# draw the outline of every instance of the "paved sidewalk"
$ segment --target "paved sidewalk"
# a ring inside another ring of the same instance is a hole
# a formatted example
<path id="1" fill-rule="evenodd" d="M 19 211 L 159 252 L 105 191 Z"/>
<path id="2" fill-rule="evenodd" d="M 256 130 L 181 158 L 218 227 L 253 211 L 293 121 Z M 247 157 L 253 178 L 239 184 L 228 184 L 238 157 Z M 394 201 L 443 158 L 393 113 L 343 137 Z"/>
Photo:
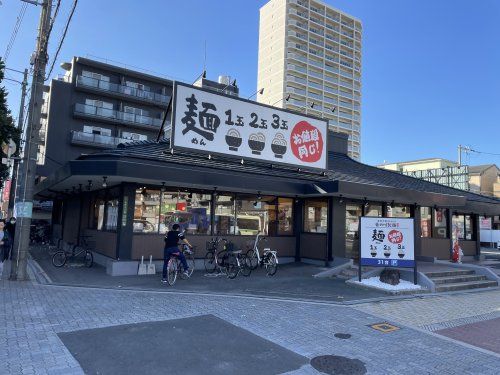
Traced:
<path id="1" fill-rule="evenodd" d="M 96 265 L 90 268 L 72 266 L 59 268 L 54 267 L 46 250 L 40 247 L 31 247 L 30 253 L 54 284 L 63 285 L 88 286 L 123 289 L 132 289 L 166 291 L 180 291 L 191 292 L 247 295 L 322 301 L 339 303 L 388 296 L 384 292 L 373 290 L 357 288 L 345 284 L 344 280 L 327 278 L 313 278 L 312 276 L 325 268 L 304 264 L 292 264 L 280 265 L 277 274 L 272 277 L 267 277 L 263 269 L 256 269 L 249 277 L 239 276 L 233 280 L 229 280 L 224 276 L 208 275 L 202 270 L 196 270 L 188 281 L 178 280 L 173 287 L 160 283 L 161 273 L 155 275 L 131 276 L 109 276 L 103 267 Z"/>
<path id="2" fill-rule="evenodd" d="M 282 301 L 244 297 L 210 296 L 204 295 L 106 289 L 96 289 L 41 285 L 34 285 L 29 282 L 18 282 L 0 281 L 0 341 L 3 349 L 0 353 L 0 374 L 82 374 L 81 367 L 59 338 L 58 333 L 139 323 L 212 315 L 309 360 L 316 356 L 333 354 L 359 360 L 363 363 L 369 374 L 400 374 L 404 372 L 415 374 L 497 374 L 500 367 L 500 356 L 495 356 L 404 326 L 391 333 L 382 333 L 367 326 L 385 320 L 354 308 L 321 303 Z M 193 351 L 188 353 L 178 353 L 179 358 L 188 355 L 190 361 L 206 361 L 204 352 Z M 308 364 L 293 370 L 289 374 L 313 374 L 318 373 Z M 236 346 L 222 346 L 218 350 L 231 351 L 234 356 L 243 355 Z M 347 333 L 353 336 L 345 341 L 335 337 L 334 333 Z M 101 368 L 99 373 L 110 374 L 117 373 L 114 368 Z M 165 348 L 159 347 L 156 355 L 160 355 Z M 175 345 L 171 345 L 169 350 L 175 350 Z M 195 333 L 191 340 L 198 340 Z M 166 369 L 165 373 L 174 374 Z"/>

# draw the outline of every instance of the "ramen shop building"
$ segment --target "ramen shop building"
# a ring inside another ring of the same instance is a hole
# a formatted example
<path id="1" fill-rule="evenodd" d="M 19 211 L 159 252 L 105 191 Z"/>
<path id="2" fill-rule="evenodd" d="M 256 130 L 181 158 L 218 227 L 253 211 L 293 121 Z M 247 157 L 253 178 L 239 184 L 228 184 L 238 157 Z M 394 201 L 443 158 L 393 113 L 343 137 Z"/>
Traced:
<path id="1" fill-rule="evenodd" d="M 82 235 L 90 236 L 97 260 L 114 265 L 130 265 L 131 274 L 141 256 L 162 259 L 163 236 L 173 223 L 179 223 L 189 236 L 189 241 L 198 247 L 197 257 L 203 258 L 206 242 L 216 235 L 229 239 L 238 247 L 248 247 L 258 232 L 268 236 L 267 246 L 277 250 L 281 262 L 311 262 L 330 265 L 336 259 L 357 258 L 359 250 L 359 221 L 361 216 L 415 218 L 415 256 L 450 259 L 451 231 L 456 231 L 465 255 L 479 255 L 479 216 L 500 215 L 500 200 L 446 187 L 359 163 L 347 156 L 347 136 L 329 131 L 323 120 L 178 83 L 174 88 L 171 137 L 158 142 L 142 141 L 123 144 L 114 149 L 83 156 L 69 162 L 37 186 L 37 198 L 54 200 L 53 221 L 53 237 L 76 243 Z"/>

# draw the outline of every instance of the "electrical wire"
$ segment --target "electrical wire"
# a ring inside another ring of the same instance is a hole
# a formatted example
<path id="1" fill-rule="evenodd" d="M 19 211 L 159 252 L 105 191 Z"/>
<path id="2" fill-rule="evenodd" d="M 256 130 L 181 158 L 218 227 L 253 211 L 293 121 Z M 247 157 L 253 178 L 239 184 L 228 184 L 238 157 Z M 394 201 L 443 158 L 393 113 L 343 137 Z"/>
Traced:
<path id="1" fill-rule="evenodd" d="M 3 62 L 6 63 L 11 51 L 16 39 L 19 30 L 25 14 L 27 9 L 28 4 L 27 3 L 23 3 L 22 5 L 11 35 L 11 37 L 6 48 L 6 50 L 3 57 Z"/>
<path id="2" fill-rule="evenodd" d="M 53 70 L 56 60 L 57 62 L 58 55 L 61 49 L 68 30 L 71 21 L 78 2 L 78 0 L 74 0 L 73 5 L 68 18 L 65 25 L 64 30 L 55 54 L 50 67 L 49 72 L 45 77 L 45 81 L 48 80 Z"/>

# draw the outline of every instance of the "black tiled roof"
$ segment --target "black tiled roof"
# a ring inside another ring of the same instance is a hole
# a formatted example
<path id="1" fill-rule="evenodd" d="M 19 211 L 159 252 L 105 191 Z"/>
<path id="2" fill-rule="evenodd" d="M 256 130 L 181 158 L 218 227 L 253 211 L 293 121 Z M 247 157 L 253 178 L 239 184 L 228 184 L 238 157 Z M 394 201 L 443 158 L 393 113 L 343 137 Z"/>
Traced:
<path id="1" fill-rule="evenodd" d="M 298 168 L 281 165 L 273 165 L 250 161 L 245 161 L 243 165 L 237 159 L 220 156 L 215 156 L 210 160 L 205 156 L 199 154 L 176 150 L 173 155 L 168 152 L 170 144 L 168 140 L 163 140 L 158 143 L 153 141 L 140 141 L 121 144 L 115 149 L 107 150 L 90 155 L 81 156 L 80 159 L 95 158 L 114 156 L 122 158 L 136 158 L 153 161 L 160 161 L 206 167 L 250 173 L 267 175 L 311 182 L 340 181 L 411 190 L 448 195 L 463 196 L 472 201 L 486 203 L 500 204 L 500 199 L 488 197 L 426 181 L 392 171 L 371 166 L 355 161 L 345 154 L 330 152 L 328 156 L 328 162 L 331 167 L 325 174 L 320 171 L 303 170 L 299 171 Z"/>

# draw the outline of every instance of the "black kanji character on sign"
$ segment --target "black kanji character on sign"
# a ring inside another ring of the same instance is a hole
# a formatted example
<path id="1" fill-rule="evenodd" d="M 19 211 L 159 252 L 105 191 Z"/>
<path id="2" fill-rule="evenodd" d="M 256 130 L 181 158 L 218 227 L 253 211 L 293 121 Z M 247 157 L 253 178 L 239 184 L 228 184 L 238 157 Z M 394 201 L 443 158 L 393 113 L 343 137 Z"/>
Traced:
<path id="1" fill-rule="evenodd" d="M 243 118 L 244 117 L 240 116 L 237 115 L 236 127 L 237 126 L 244 126 Z"/>
<path id="2" fill-rule="evenodd" d="M 205 109 L 199 113 L 199 119 L 201 127 L 212 132 L 216 133 L 217 129 L 220 124 L 220 120 L 217 115 L 212 113 L 208 113 L 208 110 L 216 111 L 217 110 L 214 104 L 205 102 L 202 102 L 202 107 Z M 212 137 L 213 139 L 213 134 Z"/>
<path id="3" fill-rule="evenodd" d="M 184 136 L 188 131 L 192 131 L 207 139 L 208 140 L 213 141 L 214 137 L 213 133 L 200 129 L 196 127 L 196 121 L 195 117 L 199 116 L 194 112 L 198 109 L 196 105 L 198 102 L 193 93 L 190 97 L 185 99 L 187 103 L 187 107 L 188 111 L 184 112 L 185 116 L 180 121 L 187 126 L 181 131 Z M 207 107 L 207 103 L 202 103 L 202 106 L 206 109 L 200 113 L 199 120 L 202 128 L 207 128 L 204 120 L 205 117 L 209 117 L 211 119 L 207 122 L 208 128 L 216 129 L 212 130 L 214 133 L 220 122 L 219 118 L 215 115 L 206 113 L 207 109 L 212 109 Z M 210 104 L 215 110 L 214 104 Z M 212 121 L 213 119 L 214 115 L 216 121 Z"/>
<path id="4" fill-rule="evenodd" d="M 372 241 L 376 241 L 380 243 L 384 241 L 385 235 L 383 231 L 381 230 L 377 231 L 375 228 L 373 231 L 372 237 Z"/>

